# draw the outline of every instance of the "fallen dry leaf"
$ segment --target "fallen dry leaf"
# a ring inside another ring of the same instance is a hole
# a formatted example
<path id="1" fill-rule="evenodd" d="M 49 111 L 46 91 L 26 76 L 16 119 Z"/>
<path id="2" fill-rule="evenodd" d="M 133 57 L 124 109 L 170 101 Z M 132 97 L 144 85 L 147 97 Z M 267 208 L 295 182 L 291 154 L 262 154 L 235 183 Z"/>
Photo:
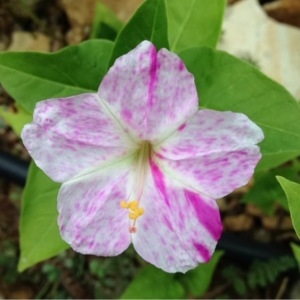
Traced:
<path id="1" fill-rule="evenodd" d="M 264 8 L 268 14 L 268 15 L 272 17 L 278 21 L 286 23 L 292 25 L 300 27 L 300 1 L 298 0 L 278 0 L 273 2 L 267 3 L 264 6 Z"/>
<path id="2" fill-rule="evenodd" d="M 224 220 L 223 221 L 224 227 L 226 230 L 237 231 L 244 231 L 249 230 L 253 227 L 254 223 L 254 221 L 251 217 L 244 214 L 239 214 L 241 215 L 233 215 L 225 216 Z"/>
<path id="3" fill-rule="evenodd" d="M 293 226 L 290 216 L 285 216 L 281 221 L 279 228 L 282 230 L 292 230 L 293 228 Z"/>
<path id="4" fill-rule="evenodd" d="M 94 16 L 95 7 L 96 7 L 97 0 L 86 0 L 82 1 L 72 0 L 60 0 L 61 5 L 65 11 L 71 24 L 71 26 L 83 26 L 91 24 Z"/>
<path id="5" fill-rule="evenodd" d="M 102 0 L 102 2 L 106 5 L 113 11 L 114 11 L 116 15 L 120 20 L 124 22 L 124 23 L 128 21 L 140 5 L 142 4 L 143 0 Z"/>
<path id="6" fill-rule="evenodd" d="M 66 37 L 69 44 L 78 44 L 83 40 L 88 37 L 90 29 L 94 15 L 97 0 L 86 0 L 82 1 L 72 0 L 60 0 L 60 6 L 64 9 L 66 13 L 71 26 L 71 28 L 68 32 Z"/>
<path id="7" fill-rule="evenodd" d="M 279 222 L 279 217 L 275 215 L 273 216 L 264 216 L 261 218 L 263 225 L 266 229 L 274 230 L 278 228 Z"/>
<path id="8" fill-rule="evenodd" d="M 246 212 L 250 215 L 257 217 L 260 217 L 264 215 L 265 214 L 261 211 L 262 210 L 255 205 L 253 204 L 247 204 L 246 208 Z"/>
<path id="9" fill-rule="evenodd" d="M 219 44 L 219 49 L 224 50 L 238 57 L 247 58 L 257 63 L 262 72 L 263 72 L 284 86 L 294 95 L 296 99 L 300 100 L 300 87 L 299 83 L 300 73 L 300 57 L 299 53 L 300 45 L 300 30 L 292 26 L 276 22 L 272 18 L 268 17 L 263 8 L 259 5 L 257 0 L 245 0 L 228 7 L 224 18 L 223 29 L 224 33 Z"/>
<path id="10" fill-rule="evenodd" d="M 7 50 L 10 51 L 33 51 L 46 52 L 50 51 L 50 38 L 47 36 L 41 33 L 32 33 L 20 31 L 15 31 L 12 35 L 12 41 L 10 46 L 9 46 Z"/>

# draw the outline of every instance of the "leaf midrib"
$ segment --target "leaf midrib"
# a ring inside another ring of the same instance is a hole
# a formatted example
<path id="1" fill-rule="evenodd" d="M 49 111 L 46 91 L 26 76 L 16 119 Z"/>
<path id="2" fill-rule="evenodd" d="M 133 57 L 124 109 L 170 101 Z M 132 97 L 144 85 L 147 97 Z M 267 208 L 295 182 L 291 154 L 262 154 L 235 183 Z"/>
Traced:
<path id="1" fill-rule="evenodd" d="M 180 38 L 182 35 L 184 29 L 189 19 L 194 6 L 196 0 L 192 0 L 192 2 L 189 10 L 188 11 L 184 20 L 181 27 L 179 27 L 178 33 L 176 37 L 173 42 L 173 46 L 172 44 L 171 49 L 176 49 L 179 42 Z"/>
<path id="2" fill-rule="evenodd" d="M 157 22 L 157 18 L 158 12 L 159 1 L 156 2 L 155 12 L 153 20 L 153 26 L 151 27 L 155 28 L 157 26 L 155 26 Z M 154 38 L 154 34 L 155 32 L 153 29 L 151 35 L 151 40 L 155 39 Z"/>
<path id="3" fill-rule="evenodd" d="M 261 122 L 255 121 L 255 123 L 261 127 L 265 127 L 273 130 L 279 132 L 281 132 L 288 135 L 295 136 L 295 137 L 300 138 L 300 134 L 295 133 L 297 132 L 287 131 L 285 130 L 280 128 L 274 127 L 270 125 L 267 125 Z"/>
<path id="4" fill-rule="evenodd" d="M 58 81 L 54 81 L 47 78 L 38 76 L 31 73 L 27 73 L 23 71 L 19 70 L 15 68 L 9 67 L 2 64 L 0 67 L 0 69 L 2 68 L 7 70 L 12 71 L 16 73 L 23 74 L 23 76 L 31 77 L 32 78 L 49 83 L 53 85 L 61 86 L 65 88 L 67 87 L 68 88 L 81 91 L 82 92 L 96 92 L 93 90 L 87 89 L 83 87 L 77 86 L 72 85 L 64 83 Z"/>

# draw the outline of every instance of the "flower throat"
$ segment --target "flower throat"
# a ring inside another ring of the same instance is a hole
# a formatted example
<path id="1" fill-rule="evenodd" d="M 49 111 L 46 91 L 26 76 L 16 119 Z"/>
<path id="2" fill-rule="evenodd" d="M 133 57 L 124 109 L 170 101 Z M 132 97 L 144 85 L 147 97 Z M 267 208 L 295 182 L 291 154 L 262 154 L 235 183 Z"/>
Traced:
<path id="1" fill-rule="evenodd" d="M 137 164 L 136 175 L 136 193 L 134 194 L 135 200 L 129 201 L 127 202 L 122 200 L 120 204 L 122 208 L 129 209 L 129 219 L 133 221 L 132 225 L 128 228 L 130 233 L 134 233 L 137 231 L 136 222 L 139 217 L 144 214 L 144 209 L 138 206 L 142 195 L 145 181 L 146 177 L 147 168 L 149 167 L 149 163 L 151 152 L 151 145 L 148 141 L 143 141 L 138 152 Z"/>

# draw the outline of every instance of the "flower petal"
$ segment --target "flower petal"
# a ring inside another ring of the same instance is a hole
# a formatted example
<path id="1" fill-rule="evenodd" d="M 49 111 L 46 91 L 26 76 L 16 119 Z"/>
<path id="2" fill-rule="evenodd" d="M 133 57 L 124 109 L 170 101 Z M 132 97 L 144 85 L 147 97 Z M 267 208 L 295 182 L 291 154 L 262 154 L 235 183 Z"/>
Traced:
<path id="1" fill-rule="evenodd" d="M 251 121 L 244 114 L 229 112 L 220 112 L 209 110 L 201 110 L 185 124 L 178 128 L 177 132 L 175 133 L 154 149 L 161 164 L 166 172 L 170 173 L 184 181 L 189 186 L 196 190 L 213 198 L 219 198 L 224 196 L 236 188 L 246 184 L 252 176 L 254 169 L 261 157 L 260 148 L 254 144 L 260 142 L 263 138 L 263 131 Z"/>
<path id="2" fill-rule="evenodd" d="M 160 140 L 169 134 L 198 110 L 198 98 L 193 76 L 192 74 L 188 72 L 182 60 L 175 54 L 163 49 L 157 52 L 154 45 L 147 41 L 144 41 L 134 49 L 125 55 L 117 59 L 101 83 L 98 93 L 101 99 L 105 99 L 119 118 L 132 134 L 140 139 L 152 141 Z"/>
<path id="3" fill-rule="evenodd" d="M 131 190 L 132 182 L 132 159 L 127 159 L 117 164 L 114 164 L 94 173 L 87 174 L 75 179 L 69 181 L 63 184 L 59 192 L 58 199 L 58 206 L 59 216 L 58 221 L 62 237 L 74 250 L 84 254 L 91 254 L 103 256 L 112 256 L 117 255 L 124 251 L 128 247 L 131 242 L 131 237 L 129 231 L 130 224 L 127 211 L 120 207 L 120 202 L 127 198 Z"/>
<path id="4" fill-rule="evenodd" d="M 96 94 L 83 94 L 81 95 L 59 99 L 52 99 L 44 101 L 38 103 L 35 109 L 33 122 L 25 126 L 22 132 L 22 139 L 27 149 L 39 167 L 49 176 L 55 181 L 63 182 L 69 179 L 91 167 L 100 166 L 103 162 L 126 155 L 136 147 L 115 119 L 100 100 Z"/>
<path id="5" fill-rule="evenodd" d="M 221 233 L 222 225 L 220 218 L 219 210 L 215 201 L 208 197 L 196 193 L 183 186 L 178 182 L 169 177 L 165 176 L 160 168 L 155 162 L 151 161 L 150 165 L 151 171 L 148 175 L 142 198 L 139 205 L 144 208 L 144 215 L 137 220 L 137 231 L 132 237 L 132 241 L 136 250 L 144 259 L 167 272 L 185 272 L 192 268 L 196 267 L 200 262 L 207 262 L 211 257 Z"/>

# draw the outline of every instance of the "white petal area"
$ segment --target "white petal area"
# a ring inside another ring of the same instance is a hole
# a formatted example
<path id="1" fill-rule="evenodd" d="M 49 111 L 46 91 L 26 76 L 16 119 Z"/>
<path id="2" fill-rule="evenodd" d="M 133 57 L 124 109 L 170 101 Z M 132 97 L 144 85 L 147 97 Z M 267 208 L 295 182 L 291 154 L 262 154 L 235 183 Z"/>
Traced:
<path id="1" fill-rule="evenodd" d="M 198 108 L 198 97 L 193 75 L 187 70 L 182 60 L 175 54 L 165 49 L 157 51 L 154 45 L 148 41 L 143 41 L 134 49 L 128 53 L 118 58 L 108 72 L 101 83 L 98 92 L 99 96 L 107 101 L 109 105 L 128 130 L 135 138 L 155 142 L 164 138 L 194 114 Z"/>
<path id="2" fill-rule="evenodd" d="M 21 136 L 26 148 L 37 164 L 49 177 L 58 182 L 63 182 L 72 178 L 80 173 L 95 167 L 100 166 L 108 161 L 130 154 L 136 146 L 115 118 L 98 97 L 96 94 L 82 94 L 66 98 L 51 99 L 39 102 L 36 107 L 34 113 L 33 122 L 25 126 Z"/>
<path id="3" fill-rule="evenodd" d="M 154 148 L 156 152 L 171 160 L 177 160 L 218 153 L 222 153 L 242 149 L 256 144 L 262 141 L 264 137 L 262 130 L 244 114 L 231 112 L 228 111 L 224 112 L 204 109 L 199 111 L 190 119 L 181 125 L 174 134 Z"/>
<path id="4" fill-rule="evenodd" d="M 144 214 L 136 222 L 137 232 L 132 235 L 132 242 L 139 255 L 149 262 L 167 272 L 185 272 L 196 267 L 199 263 L 208 261 L 211 257 L 221 233 L 222 227 L 219 210 L 215 201 L 208 197 L 195 193 L 175 180 L 163 173 L 161 168 L 152 160 L 140 203 L 140 207 L 144 208 Z"/>
<path id="5" fill-rule="evenodd" d="M 106 167 L 100 170 L 69 181 L 63 184 L 59 192 L 58 199 L 58 206 L 59 216 L 58 221 L 62 238 L 76 251 L 85 254 L 90 254 L 102 256 L 115 256 L 127 249 L 131 242 L 131 237 L 129 231 L 130 223 L 127 210 L 121 208 L 120 202 L 128 198 L 132 188 L 133 164 L 132 158 L 127 159 Z"/>
<path id="6" fill-rule="evenodd" d="M 220 198 L 231 192 L 235 189 L 247 183 L 253 174 L 255 167 L 261 157 L 260 149 L 256 144 L 260 142 L 264 137 L 261 129 L 243 114 L 230 112 L 221 112 L 209 110 L 201 110 L 191 118 L 188 122 L 181 125 L 175 133 L 159 145 L 154 148 L 157 158 L 166 173 L 171 174 L 184 182 L 193 189 L 194 189 L 213 198 Z"/>

